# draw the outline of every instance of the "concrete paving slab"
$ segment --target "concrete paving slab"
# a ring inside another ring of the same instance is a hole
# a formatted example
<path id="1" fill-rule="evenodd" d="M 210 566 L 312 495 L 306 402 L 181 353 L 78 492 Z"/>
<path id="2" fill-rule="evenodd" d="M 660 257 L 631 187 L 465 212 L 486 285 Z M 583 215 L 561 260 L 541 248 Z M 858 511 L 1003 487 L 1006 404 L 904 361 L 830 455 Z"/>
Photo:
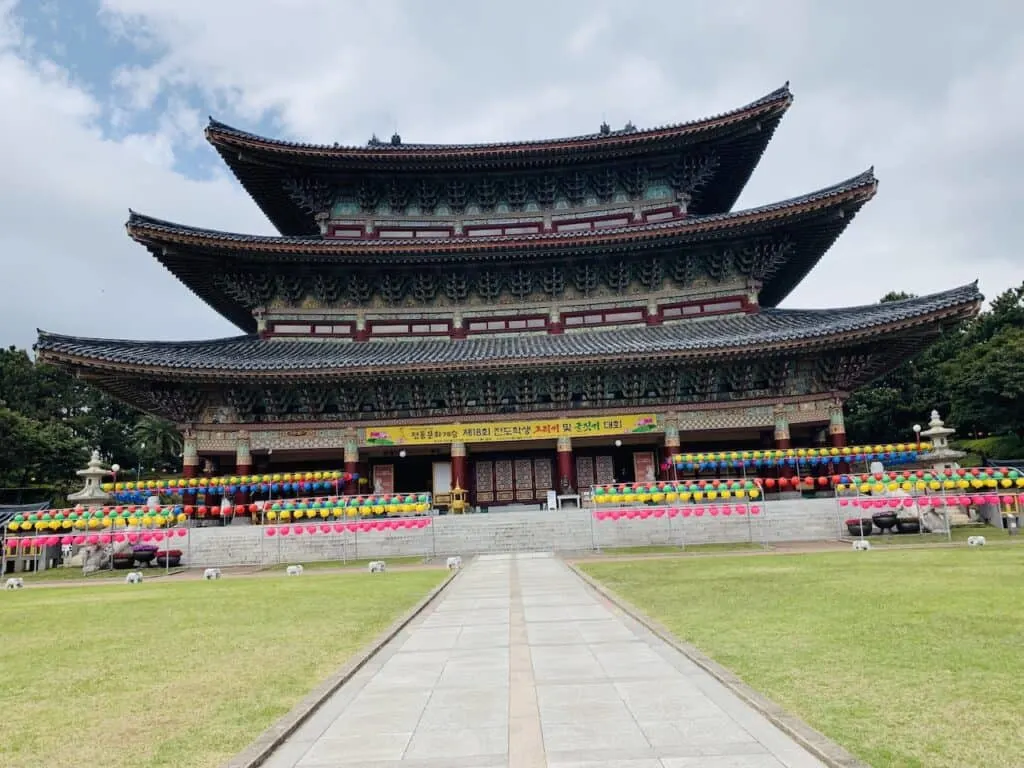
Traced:
<path id="1" fill-rule="evenodd" d="M 821 763 L 727 688 L 591 590 L 558 558 L 509 555 L 475 559 L 437 602 L 386 646 L 271 756 L 266 765 L 275 768 L 321 768 L 359 764 L 371 768 L 765 768 L 820 768 Z"/>

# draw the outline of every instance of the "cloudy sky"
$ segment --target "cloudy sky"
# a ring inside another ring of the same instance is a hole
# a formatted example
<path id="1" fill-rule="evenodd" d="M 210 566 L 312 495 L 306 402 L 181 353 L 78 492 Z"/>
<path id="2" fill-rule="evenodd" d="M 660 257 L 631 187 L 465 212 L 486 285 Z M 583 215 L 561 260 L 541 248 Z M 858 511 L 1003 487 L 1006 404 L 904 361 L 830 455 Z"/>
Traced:
<path id="1" fill-rule="evenodd" d="M 749 207 L 821 188 L 875 165 L 881 191 L 787 303 L 791 307 L 824 307 L 872 302 L 891 289 L 926 294 L 978 279 L 989 297 L 1024 280 L 1024 6 L 1014 0 L 929 5 L 913 0 L 824 3 L 811 0 L 615 1 L 519 0 L 513 3 L 406 0 L 0 0 L 0 330 L 0 344 L 30 345 L 38 328 L 81 335 L 158 339 L 191 339 L 235 334 L 236 330 L 183 287 L 123 231 L 128 208 L 193 225 L 270 234 L 269 224 L 228 174 L 201 135 L 208 115 L 262 134 L 322 142 L 363 143 L 373 133 L 386 137 L 396 128 L 406 141 L 484 142 L 593 132 L 604 119 L 617 128 L 629 121 L 644 127 L 705 116 L 745 104 L 790 80 L 796 99 L 738 206 Z"/>

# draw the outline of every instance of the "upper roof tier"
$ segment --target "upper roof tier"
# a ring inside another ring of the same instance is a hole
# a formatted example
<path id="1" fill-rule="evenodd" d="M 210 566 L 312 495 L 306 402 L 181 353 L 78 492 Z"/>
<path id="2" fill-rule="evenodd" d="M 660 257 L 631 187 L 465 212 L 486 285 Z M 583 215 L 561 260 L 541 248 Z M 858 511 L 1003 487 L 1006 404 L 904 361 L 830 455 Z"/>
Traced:
<path id="1" fill-rule="evenodd" d="M 362 281 L 406 279 L 420 273 L 468 274 L 481 267 L 497 271 L 537 269 L 612 259 L 638 271 L 642 261 L 658 260 L 665 274 L 690 274 L 697 261 L 717 259 L 721 266 L 708 270 L 709 280 L 723 280 L 736 273 L 760 286 L 760 305 L 775 306 L 797 286 L 876 190 L 877 182 L 871 170 L 833 186 L 782 202 L 736 212 L 683 218 L 667 222 L 604 228 L 580 232 L 542 233 L 534 235 L 358 240 L 243 235 L 184 226 L 132 213 L 127 223 L 128 234 L 146 247 L 176 276 L 215 309 L 245 331 L 256 330 L 252 312 L 260 302 L 244 302 L 225 284 L 257 276 L 272 290 L 278 275 L 289 280 L 346 279 L 354 273 Z M 691 257 L 694 264 L 680 272 L 676 262 Z"/>
<path id="2" fill-rule="evenodd" d="M 352 188 L 370 177 L 428 179 L 431 183 L 484 174 L 510 175 L 590 169 L 663 159 L 667 163 L 700 163 L 700 181 L 690 193 L 690 211 L 701 214 L 725 212 L 734 205 L 793 98 L 787 85 L 745 106 L 717 116 L 643 131 L 631 127 L 560 139 L 482 144 L 404 144 L 395 136 L 392 142 L 372 142 L 362 147 L 297 143 L 263 137 L 211 120 L 205 136 L 282 235 L 314 235 L 320 232 L 317 217 L 324 212 L 295 190 L 312 181 L 320 188 Z"/>
<path id="3" fill-rule="evenodd" d="M 581 331 L 562 335 L 500 336 L 454 341 L 372 341 L 368 343 L 267 340 L 251 336 L 192 342 L 156 342 L 89 339 L 40 332 L 37 348 L 43 360 L 78 370 L 149 373 L 167 377 L 212 381 L 249 377 L 349 375 L 401 374 L 492 369 L 496 366 L 527 367 L 574 364 L 606 365 L 608 361 L 703 360 L 749 355 L 767 355 L 802 349 L 812 351 L 859 343 L 892 340 L 892 335 L 916 328 L 938 330 L 976 314 L 983 298 L 975 282 L 946 292 L 906 300 L 832 310 L 764 310 L 759 313 L 716 318 L 698 322 L 684 321 L 660 326 Z"/>

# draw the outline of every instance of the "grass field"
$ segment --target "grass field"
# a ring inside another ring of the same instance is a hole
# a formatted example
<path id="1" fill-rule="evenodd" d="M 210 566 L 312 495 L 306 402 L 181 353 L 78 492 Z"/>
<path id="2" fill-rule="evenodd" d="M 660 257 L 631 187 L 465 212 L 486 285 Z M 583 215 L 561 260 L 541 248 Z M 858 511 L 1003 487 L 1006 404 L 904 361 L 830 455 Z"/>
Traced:
<path id="1" fill-rule="evenodd" d="M 217 582 L 160 580 L 134 587 L 88 586 L 4 592 L 0 601 L 0 671 L 0 709 L 4 714 L 4 734 L 0 741 L 0 764 L 5 768 L 103 766 L 111 768 L 211 768 L 247 746 L 256 736 L 444 579 L 445 570 L 423 570 L 372 577 L 366 574 L 307 575 L 301 578 L 225 579 Z"/>
<path id="2" fill-rule="evenodd" d="M 59 567 L 37 572 L 20 573 L 16 575 L 23 578 L 26 582 L 47 582 L 105 580 L 116 579 L 123 580 L 129 571 L 105 569 L 83 576 L 81 568 Z M 131 570 L 142 570 L 145 578 L 150 579 L 176 574 L 182 572 L 183 568 L 177 567 L 168 570 L 163 568 L 144 568 Z"/>
<path id="3" fill-rule="evenodd" d="M 722 553 L 748 551 L 762 551 L 766 548 L 760 543 L 740 542 L 733 543 L 717 543 L 689 545 L 684 548 L 676 546 L 667 546 L 661 545 L 611 548 L 603 549 L 602 553 L 609 556 L 682 554 L 688 553 L 693 554 Z"/>
<path id="4" fill-rule="evenodd" d="M 898 768 L 947 768 L 1020 766 L 1024 752 L 1024 697 L 1021 693 L 1020 662 L 1024 624 L 1024 547 L 1002 547 L 979 550 L 960 548 L 752 557 L 730 557 L 584 564 L 582 568 L 661 623 L 870 764 Z"/>
<path id="5" fill-rule="evenodd" d="M 346 561 L 337 560 L 302 562 L 304 571 L 313 570 L 331 570 L 349 568 L 366 568 L 372 559 L 351 559 Z M 406 557 L 397 557 L 375 558 L 384 560 L 389 568 L 399 566 L 421 565 L 425 563 L 425 558 L 420 556 L 410 556 Z M 282 563 L 269 566 L 265 570 L 285 571 L 289 565 L 299 564 L 299 560 L 294 563 Z"/>

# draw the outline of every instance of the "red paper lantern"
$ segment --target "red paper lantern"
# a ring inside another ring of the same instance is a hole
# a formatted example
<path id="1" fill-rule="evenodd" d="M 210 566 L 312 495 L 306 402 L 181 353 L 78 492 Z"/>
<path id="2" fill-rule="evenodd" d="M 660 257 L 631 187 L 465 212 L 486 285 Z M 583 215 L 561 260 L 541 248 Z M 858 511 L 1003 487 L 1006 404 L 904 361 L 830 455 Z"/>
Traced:
<path id="1" fill-rule="evenodd" d="M 820 476 L 817 480 L 819 487 L 826 487 L 829 483 L 829 478 L 824 476 Z"/>
<path id="2" fill-rule="evenodd" d="M 765 487 L 770 489 L 775 487 L 776 483 L 775 479 L 769 477 L 764 480 Z"/>

